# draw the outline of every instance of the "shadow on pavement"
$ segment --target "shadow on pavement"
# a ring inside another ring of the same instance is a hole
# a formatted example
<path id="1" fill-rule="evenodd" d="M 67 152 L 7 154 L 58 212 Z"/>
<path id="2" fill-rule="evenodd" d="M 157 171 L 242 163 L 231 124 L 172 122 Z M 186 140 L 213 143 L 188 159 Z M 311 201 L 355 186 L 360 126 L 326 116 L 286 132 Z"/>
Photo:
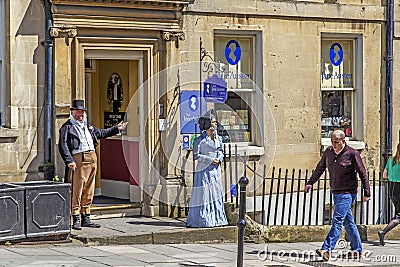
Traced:
<path id="1" fill-rule="evenodd" d="M 128 224 L 137 225 L 142 225 L 159 226 L 164 226 L 179 227 L 186 228 L 186 224 L 183 222 L 175 222 L 157 221 L 147 221 L 149 222 L 143 221 L 129 221 Z"/>

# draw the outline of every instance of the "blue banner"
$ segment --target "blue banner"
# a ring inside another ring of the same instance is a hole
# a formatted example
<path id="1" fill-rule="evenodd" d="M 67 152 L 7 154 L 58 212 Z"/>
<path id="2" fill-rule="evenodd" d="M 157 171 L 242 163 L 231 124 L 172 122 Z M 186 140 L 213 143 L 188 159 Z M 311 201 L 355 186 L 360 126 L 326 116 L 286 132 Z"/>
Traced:
<path id="1" fill-rule="evenodd" d="M 180 134 L 188 134 L 199 133 L 201 132 L 198 126 L 197 122 L 200 116 L 200 102 L 202 102 L 202 111 L 205 112 L 207 107 L 206 101 L 200 101 L 200 95 L 199 91 L 181 91 L 180 96 Z"/>

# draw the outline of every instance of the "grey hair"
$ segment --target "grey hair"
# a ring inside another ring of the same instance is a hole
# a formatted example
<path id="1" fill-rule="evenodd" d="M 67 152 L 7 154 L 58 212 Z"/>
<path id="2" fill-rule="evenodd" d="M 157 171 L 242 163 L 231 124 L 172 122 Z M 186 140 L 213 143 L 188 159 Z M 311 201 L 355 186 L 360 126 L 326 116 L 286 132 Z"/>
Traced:
<path id="1" fill-rule="evenodd" d="M 345 133 L 341 130 L 336 130 L 332 132 L 331 137 L 335 136 L 336 137 L 337 137 L 341 140 L 345 139 Z"/>

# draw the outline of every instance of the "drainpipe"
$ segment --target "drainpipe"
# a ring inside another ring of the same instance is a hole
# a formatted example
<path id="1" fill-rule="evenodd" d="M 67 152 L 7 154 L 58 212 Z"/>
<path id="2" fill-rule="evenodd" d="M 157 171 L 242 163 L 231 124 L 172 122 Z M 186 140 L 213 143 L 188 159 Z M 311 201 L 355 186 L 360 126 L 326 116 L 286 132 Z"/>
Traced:
<path id="1" fill-rule="evenodd" d="M 2 79 L 0 82 L 0 128 L 4 126 L 5 126 L 6 103 L 6 92 L 5 88 L 6 84 L 5 65 L 5 46 L 3 41 L 0 45 L 0 50 L 2 51 L 0 54 L 0 61 L 2 62 L 2 66 L 0 66 L 0 77 L 2 77 Z M 4 18 L 5 16 L 5 1 L 0 1 L 0 18 Z M 5 26 L 1 24 L 0 29 L 0 38 L 5 38 Z"/>
<path id="2" fill-rule="evenodd" d="M 387 97 L 387 131 L 386 148 L 387 146 L 386 153 L 386 160 L 392 155 L 392 142 L 393 108 L 393 98 L 392 94 L 393 90 L 392 85 L 393 87 L 393 49 L 394 23 L 393 19 L 394 19 L 393 15 L 394 13 L 393 0 L 388 0 L 387 5 L 387 59 L 387 71 L 386 75 L 387 83 L 386 81 Z"/>
<path id="3" fill-rule="evenodd" d="M 53 118 L 53 60 L 53 40 L 50 34 L 50 30 L 53 24 L 52 18 L 51 5 L 50 0 L 44 0 L 45 6 L 45 39 L 44 43 L 45 49 L 45 94 L 44 127 L 44 164 L 43 168 L 45 180 L 51 180 L 54 176 L 54 163 L 52 158 L 53 152 L 54 135 Z"/>

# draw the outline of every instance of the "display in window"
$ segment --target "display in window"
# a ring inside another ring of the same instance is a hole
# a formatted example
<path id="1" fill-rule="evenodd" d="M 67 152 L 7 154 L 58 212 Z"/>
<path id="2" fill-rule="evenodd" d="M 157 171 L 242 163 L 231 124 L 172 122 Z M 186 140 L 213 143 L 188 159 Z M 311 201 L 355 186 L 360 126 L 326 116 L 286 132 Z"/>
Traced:
<path id="1" fill-rule="evenodd" d="M 241 122 L 241 124 L 246 125 L 248 125 L 248 110 L 238 110 L 236 111 L 239 118 Z"/>
<path id="2" fill-rule="evenodd" d="M 340 129 L 344 131 L 347 137 L 352 137 L 351 111 L 351 92 L 347 91 L 322 91 L 322 109 L 321 128 L 322 137 L 330 137 L 331 133 L 336 129 Z"/>
<path id="3" fill-rule="evenodd" d="M 217 116 L 219 123 L 218 132 L 223 138 L 223 142 L 251 142 L 251 135 L 249 131 L 249 110 L 217 110 Z"/>

